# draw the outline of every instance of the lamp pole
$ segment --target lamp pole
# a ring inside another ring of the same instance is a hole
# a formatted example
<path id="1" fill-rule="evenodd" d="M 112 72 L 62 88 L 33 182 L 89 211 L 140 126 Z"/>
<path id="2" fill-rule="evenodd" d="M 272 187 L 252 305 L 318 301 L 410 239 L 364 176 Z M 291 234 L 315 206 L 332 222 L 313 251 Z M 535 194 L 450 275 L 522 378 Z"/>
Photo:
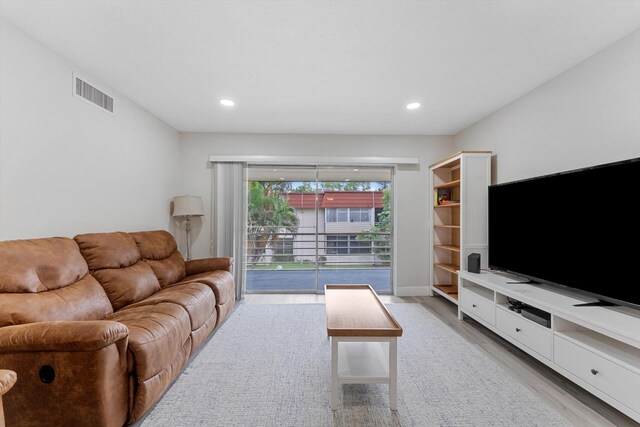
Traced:
<path id="1" fill-rule="evenodd" d="M 191 243 L 191 225 L 190 220 L 191 216 L 187 215 L 189 216 L 186 216 L 186 236 L 187 256 L 186 260 L 191 260 L 191 249 L 190 251 Z"/>

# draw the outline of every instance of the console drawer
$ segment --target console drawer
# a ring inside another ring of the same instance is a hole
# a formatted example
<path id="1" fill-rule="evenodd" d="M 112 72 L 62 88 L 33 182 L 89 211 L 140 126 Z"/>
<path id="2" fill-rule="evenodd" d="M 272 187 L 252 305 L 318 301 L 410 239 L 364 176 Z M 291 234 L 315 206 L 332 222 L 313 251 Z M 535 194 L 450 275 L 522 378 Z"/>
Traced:
<path id="1" fill-rule="evenodd" d="M 524 318 L 519 314 L 498 308 L 496 311 L 496 325 L 497 329 L 503 332 L 547 359 L 551 360 L 551 353 L 552 333 L 550 329 L 536 324 Z"/>
<path id="2" fill-rule="evenodd" d="M 556 335 L 554 339 L 554 362 L 559 366 L 620 402 L 636 411 L 640 411 L 640 375 L 598 355 L 576 344 Z"/>
<path id="3" fill-rule="evenodd" d="M 490 301 L 468 290 L 463 287 L 461 291 L 461 305 L 465 311 L 479 318 L 492 326 L 495 325 L 495 306 L 493 301 Z"/>

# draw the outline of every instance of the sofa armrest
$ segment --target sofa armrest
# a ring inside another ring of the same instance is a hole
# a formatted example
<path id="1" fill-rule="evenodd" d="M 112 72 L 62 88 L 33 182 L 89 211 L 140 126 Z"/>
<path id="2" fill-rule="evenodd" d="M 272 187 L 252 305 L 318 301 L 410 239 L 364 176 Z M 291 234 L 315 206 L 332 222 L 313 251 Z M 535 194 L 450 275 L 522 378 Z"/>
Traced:
<path id="1" fill-rule="evenodd" d="M 233 258 L 229 257 L 219 257 L 217 258 L 209 258 L 193 260 L 189 260 L 185 262 L 186 274 L 188 276 L 219 270 L 224 270 L 232 272 L 233 262 Z"/>
<path id="2" fill-rule="evenodd" d="M 16 373 L 12 371 L 8 370 L 0 370 L 0 397 L 10 390 L 13 385 L 15 384 L 17 377 Z"/>
<path id="3" fill-rule="evenodd" d="M 127 339 L 129 331 L 124 324 L 118 322 L 102 320 L 98 321 L 63 321 L 43 322 L 20 325 L 8 326 L 0 328 L 0 353 L 9 353 L 33 351 L 87 351 L 98 350 L 122 339 Z"/>

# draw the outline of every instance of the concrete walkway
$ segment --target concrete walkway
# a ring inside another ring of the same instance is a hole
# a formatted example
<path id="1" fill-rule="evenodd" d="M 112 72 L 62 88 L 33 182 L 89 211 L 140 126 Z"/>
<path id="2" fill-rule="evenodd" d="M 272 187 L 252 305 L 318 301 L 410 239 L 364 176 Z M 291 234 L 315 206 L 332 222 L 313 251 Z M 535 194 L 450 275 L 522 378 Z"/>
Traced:
<path id="1" fill-rule="evenodd" d="M 291 291 L 315 291 L 315 270 L 247 270 L 246 288 L 248 292 L 280 291 L 284 292 Z M 370 284 L 378 292 L 389 292 L 391 283 L 390 268 L 371 268 L 369 269 L 329 269 L 319 270 L 318 274 L 319 288 L 323 288 L 325 284 Z"/>

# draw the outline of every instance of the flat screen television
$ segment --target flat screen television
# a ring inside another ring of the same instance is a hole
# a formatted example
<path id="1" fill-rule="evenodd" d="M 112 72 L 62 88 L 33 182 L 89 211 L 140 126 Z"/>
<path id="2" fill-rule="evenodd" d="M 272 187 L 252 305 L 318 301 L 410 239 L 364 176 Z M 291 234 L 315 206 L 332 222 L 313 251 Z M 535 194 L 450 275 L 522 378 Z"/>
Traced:
<path id="1" fill-rule="evenodd" d="M 572 171 L 490 186 L 488 191 L 489 213 L 488 263 L 490 268 L 514 274 L 536 282 L 571 288 L 598 300 L 640 309 L 640 211 L 637 207 L 640 202 L 640 158 Z"/>

